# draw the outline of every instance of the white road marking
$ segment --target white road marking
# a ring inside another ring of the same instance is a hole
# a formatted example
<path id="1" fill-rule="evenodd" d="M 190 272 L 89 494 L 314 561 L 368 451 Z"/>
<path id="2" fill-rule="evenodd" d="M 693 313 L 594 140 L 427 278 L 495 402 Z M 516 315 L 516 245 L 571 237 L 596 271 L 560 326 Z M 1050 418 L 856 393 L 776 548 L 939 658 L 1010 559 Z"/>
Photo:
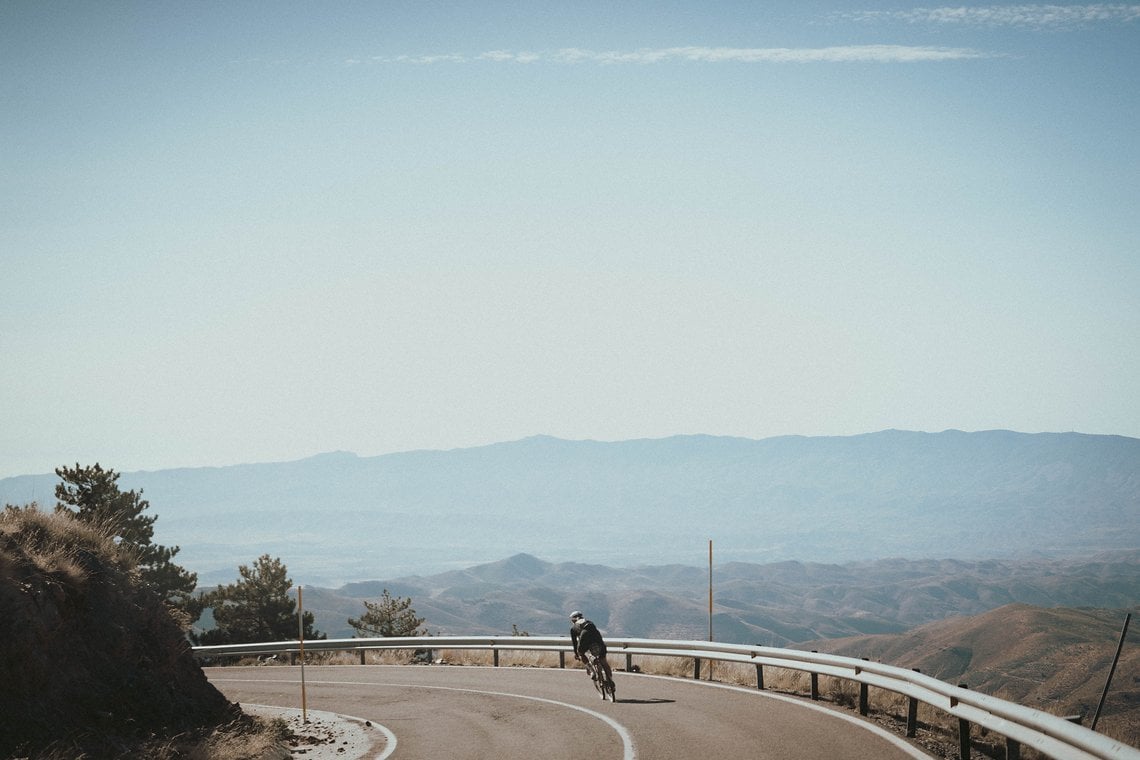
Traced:
<path id="1" fill-rule="evenodd" d="M 623 744 L 623 760 L 637 760 L 631 735 L 625 727 L 607 715 L 581 706 L 550 699 L 521 694 L 453 687 L 391 683 L 340 681 L 318 681 L 308 680 L 309 684 L 356 686 L 377 686 L 403 688 L 412 688 L 441 690 L 521 699 L 545 703 L 578 711 L 605 722 L 619 735 Z M 265 679 L 228 679 L 220 678 L 210 680 L 233 682 L 266 683 Z M 382 760 L 392 753 L 388 752 L 376 759 Z M 392 748 L 395 748 L 395 736 L 391 735 Z M 382 729 L 389 735 L 388 729 Z"/>
<path id="2" fill-rule="evenodd" d="M 463 688 L 421 685 L 397 684 L 392 683 L 375 685 L 408 688 L 434 689 L 522 699 L 549 704 L 582 712 L 606 723 L 617 732 L 623 743 L 623 760 L 635 760 L 636 756 L 631 735 L 625 727 L 607 715 L 593 710 L 576 705 L 555 700 L 520 694 Z M 340 684 L 343 682 L 324 682 L 334 684 Z"/>
<path id="3" fill-rule="evenodd" d="M 797 706 L 815 710 L 826 715 L 844 720 L 863 729 L 876 734 L 916 760 L 930 760 L 931 755 L 910 744 L 904 739 L 882 727 L 854 716 L 832 710 L 826 707 L 795 697 L 764 690 L 714 682 L 698 681 L 670 676 L 660 676 L 642 673 L 642 677 L 659 678 L 688 684 L 727 689 L 757 696 L 780 700 Z"/>

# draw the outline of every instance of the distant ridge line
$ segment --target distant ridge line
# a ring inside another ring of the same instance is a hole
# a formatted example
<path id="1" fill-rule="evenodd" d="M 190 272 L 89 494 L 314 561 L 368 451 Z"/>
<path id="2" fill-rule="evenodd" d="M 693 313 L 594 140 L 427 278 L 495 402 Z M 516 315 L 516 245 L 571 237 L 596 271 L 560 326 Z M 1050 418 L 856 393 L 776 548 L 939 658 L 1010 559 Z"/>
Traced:
<path id="1" fill-rule="evenodd" d="M 1100 550 L 1140 548 L 1140 439 L 1090 434 L 889 430 L 854 436 L 780 436 L 763 439 L 700 435 L 609 442 L 568 440 L 544 436 L 451 451 L 424 450 L 363 457 L 347 452 L 330 452 L 298 461 L 209 468 L 121 473 L 120 486 L 143 491 L 157 517 L 156 541 L 181 548 L 180 560 L 205 583 L 230 582 L 235 568 L 265 553 L 280 557 L 299 582 L 327 585 L 354 579 L 433 573 L 525 552 L 553 560 L 614 565 L 699 564 L 703 540 L 716 539 L 717 562 L 845 561 L 903 557 L 1013 558 L 1087 556 Z M 51 491 L 51 475 L 0 479 L 0 501 L 18 505 Z M 573 528 L 577 515 L 603 515 L 606 529 L 589 543 Z"/>
<path id="2" fill-rule="evenodd" d="M 1085 433 L 1074 431 L 1044 431 L 1030 433 L 1001 428 L 968 431 L 952 428 L 934 432 L 894 428 L 888 428 L 877 431 L 838 435 L 785 434 L 756 438 L 745 436 L 698 433 L 680 433 L 665 436 L 607 440 L 590 438 L 574 439 L 545 434 L 536 434 L 508 440 L 447 448 L 417 448 L 364 455 L 348 450 L 332 450 L 289 459 L 241 462 L 131 470 L 121 470 L 113 463 L 100 461 L 104 466 L 114 468 L 123 475 L 274 466 L 308 463 L 376 460 L 391 457 L 450 454 L 508 447 L 531 443 L 553 443 L 571 445 L 619 446 L 677 442 L 737 442 L 749 444 L 763 444 L 782 441 L 847 441 L 877 437 L 898 436 L 926 437 L 959 435 L 966 436 L 1007 435 L 1017 437 L 1068 437 L 1101 438 L 1140 442 L 1140 438 L 1114 434 Z M 2 477 L 0 482 L 14 478 L 43 477 L 54 477 L 54 471 L 40 473 L 27 473 Z"/>

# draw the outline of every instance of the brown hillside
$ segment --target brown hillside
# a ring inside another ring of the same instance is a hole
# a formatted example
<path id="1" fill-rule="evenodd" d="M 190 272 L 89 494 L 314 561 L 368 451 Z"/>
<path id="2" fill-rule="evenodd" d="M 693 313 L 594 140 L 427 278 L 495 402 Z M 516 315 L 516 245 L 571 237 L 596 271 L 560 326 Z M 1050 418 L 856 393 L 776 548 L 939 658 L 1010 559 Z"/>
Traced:
<path id="1" fill-rule="evenodd" d="M 138 740 L 153 736 L 164 737 L 214 724 L 236 715 L 236 710 L 207 680 L 193 658 L 180 628 L 157 596 L 139 585 L 132 562 L 104 535 L 64 514 L 46 514 L 33 509 L 8 508 L 0 513 L 0 685 L 0 757 L 35 755 L 49 746 L 55 756 L 120 757 Z"/>
<path id="2" fill-rule="evenodd" d="M 1048 609 L 1014 603 L 977 616 L 952 618 L 918 627 L 906 633 L 863 636 L 817 641 L 798 647 L 855 657 L 862 657 L 902 667 L 918 668 L 924 673 L 951 683 L 967 683 L 969 688 L 1061 716 L 1082 715 L 1088 726 L 1099 702 L 1127 611 L 1088 609 Z M 1140 747 L 1140 630 L 1133 619 L 1097 730 Z"/>

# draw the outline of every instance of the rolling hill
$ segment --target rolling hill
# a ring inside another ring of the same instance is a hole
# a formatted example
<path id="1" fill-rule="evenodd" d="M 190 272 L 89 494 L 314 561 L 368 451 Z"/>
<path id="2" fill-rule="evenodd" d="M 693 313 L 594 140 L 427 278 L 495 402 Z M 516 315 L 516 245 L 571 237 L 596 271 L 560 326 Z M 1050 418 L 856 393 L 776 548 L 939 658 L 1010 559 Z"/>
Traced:
<path id="1" fill-rule="evenodd" d="M 901 634 L 864 636 L 807 642 L 801 648 L 854 657 L 860 657 L 919 670 L 949 683 L 966 683 L 972 689 L 1061 716 L 1083 715 L 1087 727 L 1099 703 L 1126 615 L 1120 610 L 1081 608 L 1046 609 L 1023 604 L 1011 604 L 976 616 L 951 618 L 927 624 Z M 1131 626 L 1098 726 L 1098 730 L 1140 747 L 1140 633 Z"/>
<path id="2" fill-rule="evenodd" d="M 1124 609 L 1140 605 L 1140 551 L 1106 553 L 1086 559 L 997 561 L 925 560 L 885 560 L 842 564 L 787 562 L 759 565 L 732 563 L 714 567 L 714 632 L 719 641 L 784 646 L 806 641 L 878 633 L 898 633 L 950 617 L 980 614 L 1015 602 L 1042 607 L 1094 607 Z M 703 639 L 708 631 L 708 578 L 706 569 L 673 565 L 623 569 L 577 563 L 550 563 L 524 553 L 500 561 L 435 575 L 350 583 L 336 589 L 305 587 L 306 608 L 316 615 L 317 628 L 334 637 L 352 636 L 346 620 L 363 612 L 362 600 L 377 600 L 385 589 L 399 597 L 410 597 L 430 633 L 502 635 L 514 627 L 538 634 L 562 633 L 570 609 L 583 608 L 607 635 L 653 638 Z"/>
<path id="3" fill-rule="evenodd" d="M 885 560 L 837 564 L 785 562 L 762 565 L 731 563 L 714 568 L 714 630 L 717 641 L 763 644 L 815 650 L 916 668 L 939 679 L 1063 716 L 1082 715 L 1087 726 L 1099 701 L 1126 611 L 1140 610 L 1140 550 L 1064 560 Z M 563 634 L 568 610 L 582 607 L 610 637 L 702 639 L 708 634 L 707 577 L 704 569 L 672 565 L 623 569 L 577 563 L 549 563 L 524 553 L 500 561 L 430 576 L 350 583 L 337 589 L 305 588 L 306 607 L 317 615 L 317 626 L 334 637 L 351 636 L 346 619 L 361 614 L 363 599 L 376 600 L 386 588 L 396 596 L 410 596 L 429 633 L 503 635 L 517 629 L 536 634 Z M 1140 625 L 1132 626 L 1097 730 L 1140 747 Z"/>

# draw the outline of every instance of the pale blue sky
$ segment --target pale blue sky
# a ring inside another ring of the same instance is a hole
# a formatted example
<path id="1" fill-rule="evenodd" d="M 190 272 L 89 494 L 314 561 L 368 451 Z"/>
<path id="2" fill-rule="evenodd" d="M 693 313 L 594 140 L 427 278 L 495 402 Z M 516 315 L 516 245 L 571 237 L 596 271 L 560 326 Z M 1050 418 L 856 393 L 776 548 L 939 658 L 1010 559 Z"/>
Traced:
<path id="1" fill-rule="evenodd" d="M 363 454 L 469 446 L 539 434 L 608 440 L 700 433 L 747 436 L 855 434 L 889 428 L 1089 432 L 1140 436 L 1140 83 L 1140 4 L 918 6 L 896 2 L 602 3 L 44 3 L 7 0 L 0 16 L 0 476 L 45 472 L 60 464 L 97 461 L 121 471 L 292 459 L 339 448 Z"/>

